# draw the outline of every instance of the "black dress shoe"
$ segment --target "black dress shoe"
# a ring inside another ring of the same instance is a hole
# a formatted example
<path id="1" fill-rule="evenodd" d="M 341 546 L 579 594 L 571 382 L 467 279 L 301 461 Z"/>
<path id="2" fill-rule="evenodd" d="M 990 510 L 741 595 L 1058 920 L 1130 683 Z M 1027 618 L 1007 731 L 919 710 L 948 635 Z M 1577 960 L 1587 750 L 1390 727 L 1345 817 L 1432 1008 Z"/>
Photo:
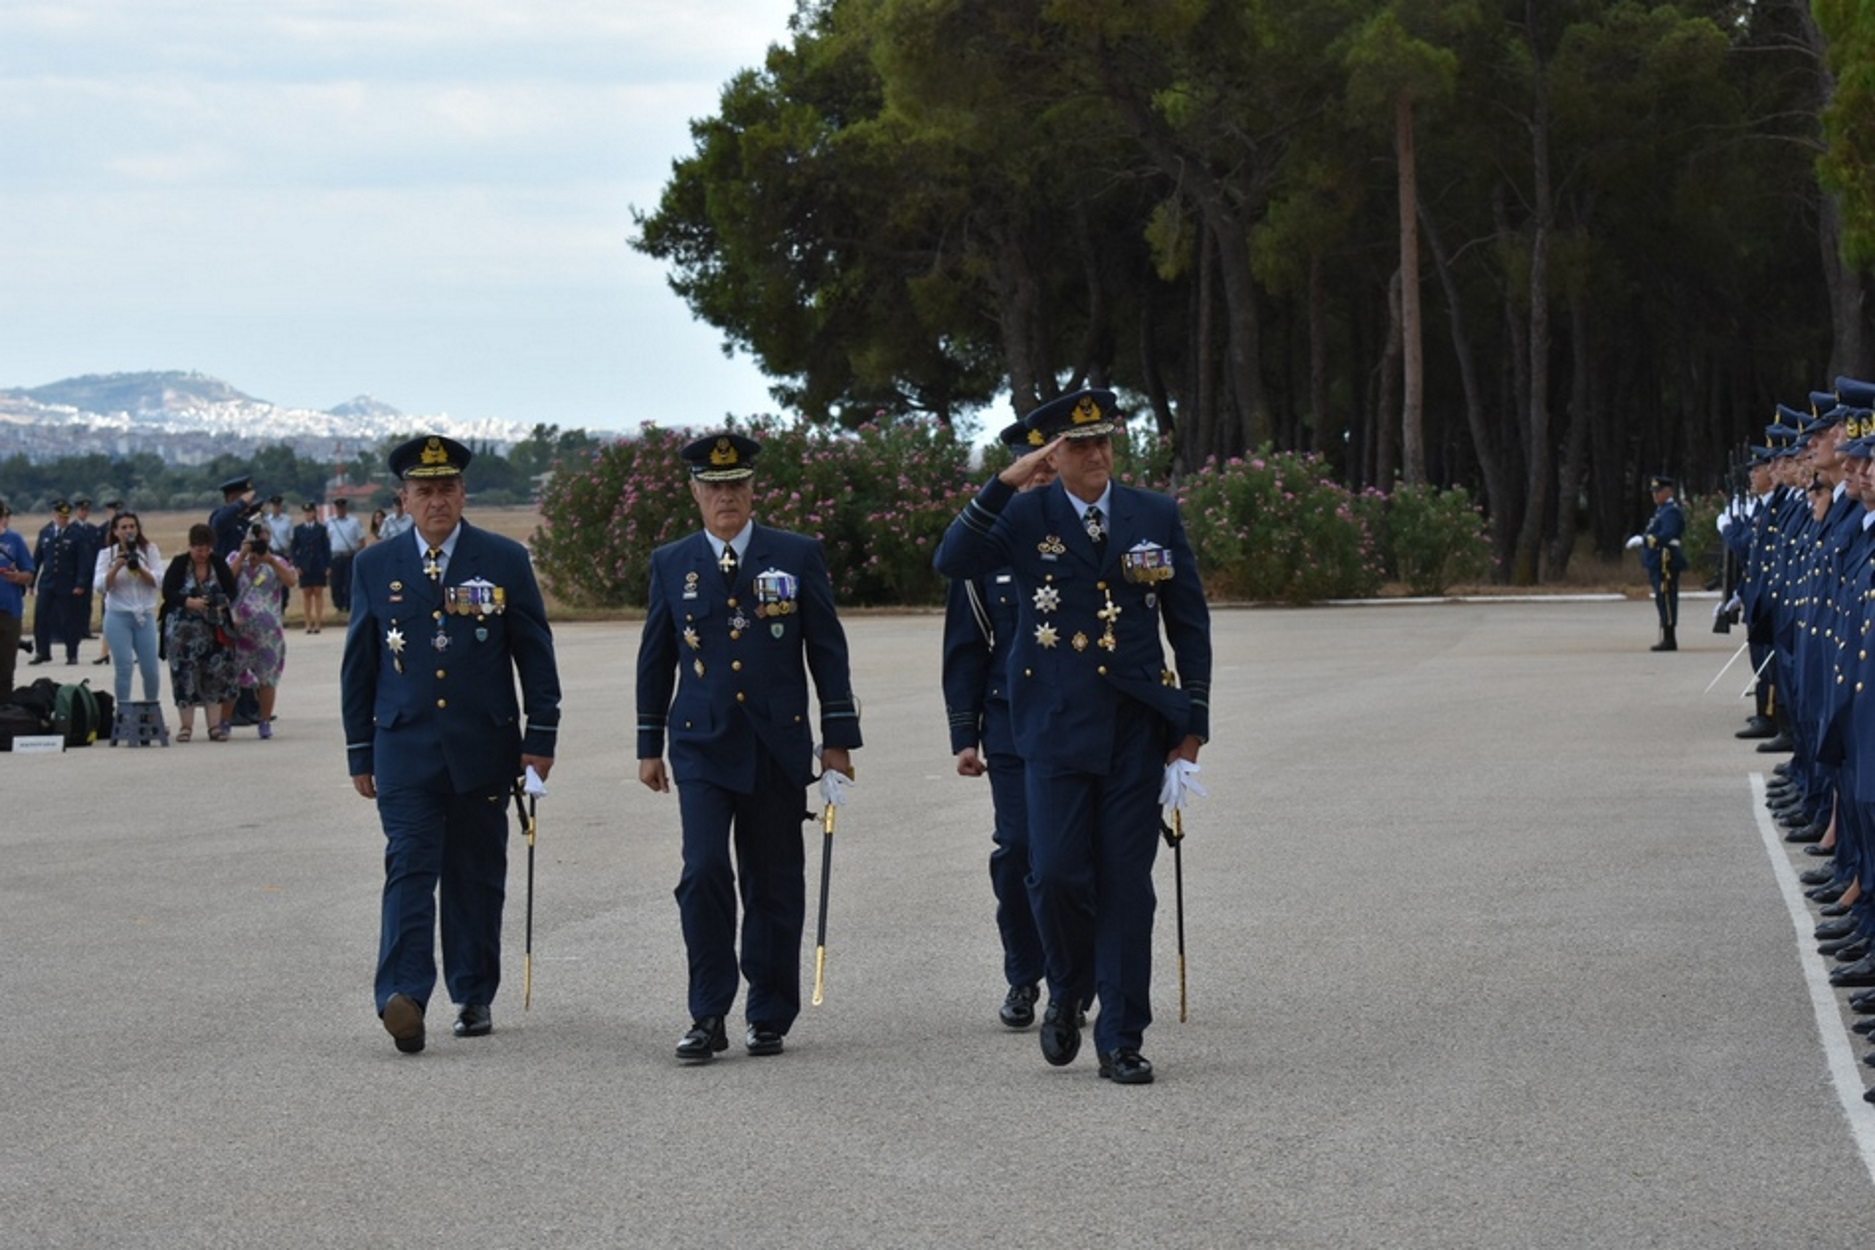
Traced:
<path id="1" fill-rule="evenodd" d="M 1814 857 L 1832 857 L 1835 852 L 1835 846 L 1824 846 L 1819 843 L 1803 845 L 1803 854 Z"/>
<path id="2" fill-rule="evenodd" d="M 1817 947 L 1818 953 L 1825 956 L 1837 958 L 1840 962 L 1853 962 L 1867 953 L 1866 942 L 1859 933 L 1852 933 L 1848 935 L 1821 941 Z M 1861 945 L 1861 950 L 1853 954 L 1845 953 Z"/>
<path id="3" fill-rule="evenodd" d="M 1151 1063 L 1136 1050 L 1120 1050 L 1110 1055 L 1102 1054 L 1098 1056 L 1100 1077 L 1121 1085 L 1148 1084 L 1153 1082 L 1153 1069 Z"/>
<path id="4" fill-rule="evenodd" d="M 386 1031 L 392 1036 L 397 1051 L 408 1054 L 420 1053 L 425 1047 L 424 1008 L 407 995 L 398 992 L 390 997 L 380 1015 Z"/>
<path id="5" fill-rule="evenodd" d="M 1800 883 L 1808 887 L 1818 886 L 1826 884 L 1834 878 L 1834 869 L 1830 867 L 1819 867 L 1806 870 L 1799 874 Z M 1841 936 L 1841 933 L 1826 935 L 1820 931 L 1816 934 L 1819 938 L 1827 936 Z"/>
<path id="6" fill-rule="evenodd" d="M 1860 1035 L 1867 1036 L 1871 1033 L 1875 1033 L 1875 1016 L 1855 1022 L 1851 1027 L 1852 1031 Z"/>
<path id="7" fill-rule="evenodd" d="M 1775 723 L 1769 719 L 1761 716 L 1753 716 L 1748 721 L 1745 727 L 1735 733 L 1735 737 L 1741 739 L 1768 739 L 1774 737 L 1776 733 Z"/>
<path id="8" fill-rule="evenodd" d="M 694 1020 L 691 1029 L 684 1034 L 676 1048 L 676 1057 L 681 1063 L 698 1063 L 710 1061 L 716 1053 L 727 1049 L 728 1041 L 722 1017 L 712 1016 Z"/>
<path id="9" fill-rule="evenodd" d="M 1849 906 L 1839 903 L 1832 903 L 1819 908 L 1819 914 L 1826 918 L 1834 918 L 1848 915 L 1851 910 Z"/>
<path id="10" fill-rule="evenodd" d="M 49 663 L 49 657 L 41 656 L 35 656 L 28 661 L 29 666 L 34 666 Z"/>
<path id="11" fill-rule="evenodd" d="M 745 1046 L 748 1054 L 752 1056 L 780 1055 L 784 1049 L 784 1039 L 781 1033 L 763 1024 L 750 1023 L 747 1028 L 745 1039 Z"/>
<path id="12" fill-rule="evenodd" d="M 1864 990 L 1851 995 L 1849 1001 L 1851 1008 L 1859 1014 L 1875 1014 L 1875 991 Z"/>
<path id="13" fill-rule="evenodd" d="M 1859 961 L 1841 966 L 1831 972 L 1829 978 L 1832 985 L 1840 987 L 1875 987 L 1875 962 L 1865 957 Z"/>
<path id="14" fill-rule="evenodd" d="M 1793 829 L 1786 833 L 1783 840 L 1791 844 L 1810 844 L 1820 842 L 1828 829 L 1828 825 L 1822 821 L 1802 827 Z"/>
<path id="15" fill-rule="evenodd" d="M 1813 936 L 1820 941 L 1832 940 L 1849 935 L 1857 930 L 1859 924 L 1853 917 L 1844 917 L 1824 922 L 1815 927 Z"/>
<path id="16" fill-rule="evenodd" d="M 467 1038 L 486 1036 L 492 1032 L 492 1013 L 489 1005 L 477 1004 L 468 1004 L 461 1008 L 453 1028 L 454 1036 Z"/>
<path id="17" fill-rule="evenodd" d="M 1052 1066 L 1064 1066 L 1072 1062 L 1080 1049 L 1082 1016 L 1078 1005 L 1070 1006 L 1060 997 L 1051 997 L 1040 1031 L 1040 1044 L 1045 1060 Z"/>
<path id="18" fill-rule="evenodd" d="M 1000 1020 L 1007 1027 L 1013 1029 L 1025 1029 L 1034 1023 L 1035 1017 L 1034 1007 L 1039 995 L 1039 987 L 1033 984 L 1011 986 L 999 1011 Z"/>
<path id="19" fill-rule="evenodd" d="M 1793 751 L 1795 744 L 1793 739 L 1787 734 L 1780 732 L 1775 737 L 1759 742 L 1755 749 L 1758 753 L 1787 753 Z"/>
<path id="20" fill-rule="evenodd" d="M 1847 887 L 1839 883 L 1832 883 L 1805 891 L 1806 897 L 1819 903 L 1832 904 L 1836 903 L 1846 891 Z"/>

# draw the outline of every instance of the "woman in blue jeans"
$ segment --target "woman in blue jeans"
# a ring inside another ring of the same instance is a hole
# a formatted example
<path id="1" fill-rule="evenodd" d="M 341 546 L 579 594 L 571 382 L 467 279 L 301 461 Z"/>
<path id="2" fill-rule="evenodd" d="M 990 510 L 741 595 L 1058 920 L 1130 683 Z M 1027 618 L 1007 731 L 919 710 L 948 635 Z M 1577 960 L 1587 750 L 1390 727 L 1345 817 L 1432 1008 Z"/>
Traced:
<path id="1" fill-rule="evenodd" d="M 160 702 L 157 614 L 160 594 L 161 558 L 156 545 L 144 536 L 137 513 L 122 512 L 113 520 L 108 544 L 97 554 L 93 589 L 103 600 L 103 632 L 114 664 L 115 698 L 120 709 L 130 702 L 133 664 L 142 674 L 142 702 Z"/>

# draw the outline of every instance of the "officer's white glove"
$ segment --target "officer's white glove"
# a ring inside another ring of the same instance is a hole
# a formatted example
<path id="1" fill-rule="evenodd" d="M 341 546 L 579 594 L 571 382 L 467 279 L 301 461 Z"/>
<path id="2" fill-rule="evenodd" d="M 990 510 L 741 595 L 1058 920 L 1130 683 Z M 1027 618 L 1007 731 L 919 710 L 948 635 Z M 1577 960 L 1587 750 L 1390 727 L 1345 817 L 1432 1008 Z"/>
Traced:
<path id="1" fill-rule="evenodd" d="M 1716 522 L 1717 529 L 1720 534 L 1724 534 L 1732 523 L 1734 519 L 1730 511 L 1719 513 Z"/>
<path id="2" fill-rule="evenodd" d="M 823 771 L 819 780 L 819 790 L 824 803 L 829 806 L 836 807 L 843 805 L 847 797 L 847 792 L 855 783 L 844 774 L 835 769 L 828 768 Z"/>
<path id="3" fill-rule="evenodd" d="M 1738 593 L 1734 593 L 1721 607 L 1721 613 L 1727 613 L 1742 610 L 1742 601 Z"/>
<path id="4" fill-rule="evenodd" d="M 1208 791 L 1193 778 L 1201 769 L 1197 763 L 1180 758 L 1176 758 L 1166 765 L 1159 800 L 1160 805 L 1178 811 L 1188 806 L 1194 797 L 1207 797 Z"/>
<path id="5" fill-rule="evenodd" d="M 1637 534 L 1632 536 L 1627 540 L 1625 545 L 1626 549 L 1635 549 L 1643 545 L 1644 539 L 1642 535 Z"/>
<path id="6" fill-rule="evenodd" d="M 544 782 L 533 765 L 529 764 L 526 768 L 523 789 L 528 796 L 542 797 L 546 796 L 548 792 Z"/>

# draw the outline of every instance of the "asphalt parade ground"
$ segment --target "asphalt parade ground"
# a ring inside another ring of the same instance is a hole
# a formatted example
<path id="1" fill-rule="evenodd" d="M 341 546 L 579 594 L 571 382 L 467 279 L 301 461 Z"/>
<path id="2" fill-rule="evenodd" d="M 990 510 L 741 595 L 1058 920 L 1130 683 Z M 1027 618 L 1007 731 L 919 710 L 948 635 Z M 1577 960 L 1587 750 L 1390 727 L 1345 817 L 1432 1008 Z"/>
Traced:
<path id="1" fill-rule="evenodd" d="M 676 906 L 677 803 L 635 782 L 632 623 L 558 627 L 565 709 L 561 753 L 538 811 L 532 1010 L 521 1010 L 526 850 L 512 840 L 504 974 L 492 1037 L 457 1041 L 439 988 L 424 1054 L 399 1056 L 371 1012 L 382 833 L 345 778 L 336 684 L 342 634 L 291 635 L 276 738 L 150 747 L 1 756 L 0 1245 L 7 1247 L 952 1247 L 1083 1244 L 1152 1247 L 1836 1247 L 1860 1235 L 1875 1182 L 1875 1122 L 1844 993 L 1829 989 L 1794 873 L 1811 862 L 1778 840 L 1756 803 L 1772 758 L 1733 738 L 1746 713 L 1744 660 L 1706 690 L 1743 635 L 1711 635 L 1691 602 L 1679 654 L 1654 654 L 1651 603 L 1549 601 L 1217 611 L 1214 724 L 1183 852 L 1190 1019 L 1180 1022 L 1172 855 L 1160 853 L 1151 1087 L 1099 1081 L 1090 1043 L 1070 1068 L 1046 1066 L 1035 1036 L 997 1023 L 1003 988 L 988 877 L 989 785 L 953 774 L 938 683 L 940 617 L 862 614 L 847 619 L 867 743 L 836 833 L 825 1004 L 805 1008 L 781 1057 L 749 1058 L 739 1040 L 714 1064 L 680 1068 L 671 1050 L 688 1022 Z M 820 834 L 812 824 L 804 975 L 810 980 Z M 110 684 L 90 665 L 19 670 Z"/>

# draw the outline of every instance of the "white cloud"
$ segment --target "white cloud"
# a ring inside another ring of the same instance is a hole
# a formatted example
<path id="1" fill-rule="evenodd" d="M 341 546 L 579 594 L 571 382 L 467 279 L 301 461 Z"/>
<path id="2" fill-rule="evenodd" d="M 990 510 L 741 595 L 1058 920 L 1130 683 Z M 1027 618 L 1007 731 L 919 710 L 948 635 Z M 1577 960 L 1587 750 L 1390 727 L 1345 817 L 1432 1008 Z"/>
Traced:
<path id="1" fill-rule="evenodd" d="M 202 367 L 285 402 L 321 402 L 369 388 L 410 409 L 506 415 L 461 397 L 521 394 L 517 367 L 553 368 L 532 384 L 586 394 L 673 392 L 673 402 L 716 416 L 764 389 L 747 364 L 721 362 L 714 331 L 692 324 L 655 266 L 628 249 L 629 207 L 654 204 L 672 159 L 689 151 L 688 121 L 714 111 L 721 84 L 787 35 L 793 0 L 449 0 L 65 0 L 49 3 L 0 4 L 0 146 L 9 171 L 0 186 L 0 289 L 31 294 L 0 313 L 0 386 L 52 381 L 53 361 L 85 360 L 84 368 Z M 248 372 L 267 371 L 297 389 L 309 384 L 283 334 L 298 337 L 329 379 L 311 398 Z M 408 385 L 388 375 L 401 357 L 397 325 L 405 341 L 451 361 L 447 371 L 405 359 Z M 496 347 L 515 334 L 532 345 L 517 357 Z M 702 390 L 713 385 L 743 398 L 718 406 Z M 582 359 L 603 384 L 574 375 Z"/>

